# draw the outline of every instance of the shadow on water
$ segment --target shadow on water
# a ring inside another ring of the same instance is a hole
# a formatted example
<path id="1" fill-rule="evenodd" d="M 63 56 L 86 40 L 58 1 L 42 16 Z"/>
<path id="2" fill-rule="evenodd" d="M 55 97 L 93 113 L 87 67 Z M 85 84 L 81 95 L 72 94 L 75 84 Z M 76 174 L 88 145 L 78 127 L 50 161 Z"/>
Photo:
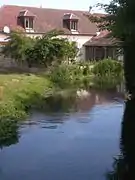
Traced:
<path id="1" fill-rule="evenodd" d="M 1 150 L 2 148 L 10 146 L 10 145 L 18 143 L 19 140 L 18 125 L 16 121 L 6 120 L 0 120 L 0 146 Z"/>
<path id="2" fill-rule="evenodd" d="M 125 105 L 125 109 L 123 117 L 123 121 L 121 126 L 121 130 L 120 147 L 121 155 L 118 156 L 114 161 L 113 165 L 113 169 L 112 171 L 107 173 L 107 179 L 110 180 L 134 180 L 135 178 L 135 139 L 134 141 L 135 133 L 135 100 L 133 99 L 134 100 L 127 101 Z"/>

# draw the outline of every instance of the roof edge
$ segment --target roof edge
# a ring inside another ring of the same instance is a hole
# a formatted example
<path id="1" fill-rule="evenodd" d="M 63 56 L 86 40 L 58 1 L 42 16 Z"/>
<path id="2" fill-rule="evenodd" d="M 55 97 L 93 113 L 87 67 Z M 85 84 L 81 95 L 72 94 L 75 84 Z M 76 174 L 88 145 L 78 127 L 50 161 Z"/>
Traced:
<path id="1" fill-rule="evenodd" d="M 51 8 L 47 7 L 49 8 L 43 7 L 42 7 L 38 6 L 40 7 L 34 6 L 30 5 L 32 6 L 23 5 L 9 4 L 5 4 L 1 6 L 0 9 L 3 7 L 9 6 L 18 7 L 29 8 L 27 7 L 32 8 L 41 9 L 54 10 L 59 10 L 72 11 L 74 12 L 75 11 L 87 13 L 90 12 L 86 10 L 74 9 L 65 9 L 55 8 Z"/>

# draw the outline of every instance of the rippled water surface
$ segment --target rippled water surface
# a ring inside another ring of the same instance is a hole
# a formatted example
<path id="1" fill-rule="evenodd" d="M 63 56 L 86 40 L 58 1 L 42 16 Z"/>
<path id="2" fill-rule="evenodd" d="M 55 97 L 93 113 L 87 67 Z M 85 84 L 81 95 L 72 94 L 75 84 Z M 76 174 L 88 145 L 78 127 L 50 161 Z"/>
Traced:
<path id="1" fill-rule="evenodd" d="M 19 129 L 14 133 L 18 133 L 13 136 L 10 143 L 5 142 L 1 144 L 0 157 L 0 180 L 105 180 L 107 171 L 111 169 L 113 157 L 119 153 L 119 146 L 120 128 L 123 110 L 123 102 L 118 94 L 92 93 L 88 98 L 75 98 L 61 99 L 57 98 L 53 102 L 53 98 L 47 101 L 49 107 L 45 113 L 40 113 L 34 112 L 31 116 L 29 120 L 24 122 L 19 125 Z"/>

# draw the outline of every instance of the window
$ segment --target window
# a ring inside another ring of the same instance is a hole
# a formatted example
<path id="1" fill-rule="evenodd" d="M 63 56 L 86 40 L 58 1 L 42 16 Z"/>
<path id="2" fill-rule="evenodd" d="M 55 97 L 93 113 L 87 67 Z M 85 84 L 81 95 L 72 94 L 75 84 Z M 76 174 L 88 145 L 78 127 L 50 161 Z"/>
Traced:
<path id="1" fill-rule="evenodd" d="M 30 20 L 26 19 L 25 24 L 25 28 L 29 28 L 29 21 Z"/>
<path id="2" fill-rule="evenodd" d="M 78 22 L 76 21 L 72 21 L 71 24 L 71 30 L 77 30 L 78 28 Z"/>
<path id="3" fill-rule="evenodd" d="M 32 29 L 33 29 L 33 19 L 31 18 L 26 18 L 25 21 L 25 28 Z"/>
<path id="4" fill-rule="evenodd" d="M 29 19 L 29 28 L 33 29 L 33 19 Z"/>
<path id="5" fill-rule="evenodd" d="M 63 27 L 69 29 L 70 29 L 70 21 L 68 20 L 63 20 Z"/>

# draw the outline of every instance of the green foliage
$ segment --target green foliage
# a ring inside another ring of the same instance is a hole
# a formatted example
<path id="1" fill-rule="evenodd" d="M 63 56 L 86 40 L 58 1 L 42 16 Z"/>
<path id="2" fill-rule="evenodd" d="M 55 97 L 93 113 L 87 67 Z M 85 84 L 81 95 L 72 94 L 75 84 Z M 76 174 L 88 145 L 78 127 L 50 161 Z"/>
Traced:
<path id="1" fill-rule="evenodd" d="M 69 42 L 68 39 L 60 38 L 56 37 L 56 35 L 58 35 L 57 31 L 52 31 L 52 33 L 50 32 L 41 38 L 38 38 L 34 46 L 30 49 L 28 49 L 26 50 L 27 60 L 29 63 L 43 65 L 46 67 L 50 65 L 55 61 L 59 63 L 64 60 L 72 60 L 76 57 L 77 53 L 77 49 L 75 43 L 73 42 Z"/>
<path id="2" fill-rule="evenodd" d="M 22 62 L 27 63 L 29 67 L 40 65 L 47 67 L 47 66 L 53 64 L 51 63 L 55 61 L 59 63 L 63 60 L 72 60 L 76 57 L 78 49 L 77 48 L 75 43 L 73 42 L 69 42 L 68 39 L 60 38 L 57 37 L 63 33 L 60 31 L 52 30 L 54 31 L 49 32 L 46 34 L 41 38 L 31 39 L 33 38 L 28 37 L 22 32 L 12 32 L 9 38 L 9 42 L 4 47 L 2 51 L 2 52 L 6 57 L 10 57 L 16 60 L 17 62 L 22 63 Z"/>
<path id="3" fill-rule="evenodd" d="M 93 69 L 93 73 L 97 75 L 97 74 L 101 75 L 101 76 L 109 73 L 113 74 L 117 76 L 121 75 L 121 74 L 123 70 L 122 63 L 119 62 L 115 60 L 109 59 L 105 59 L 96 63 Z"/>
<path id="4" fill-rule="evenodd" d="M 85 62 L 76 63 L 66 64 L 68 63 L 63 63 L 57 66 L 51 67 L 50 71 L 49 72 L 49 77 L 52 82 L 57 86 L 61 88 L 82 87 L 80 88 L 85 87 L 85 88 L 90 87 L 94 87 L 104 89 L 114 88 L 122 82 L 124 81 L 123 74 L 123 67 L 122 63 L 119 62 L 114 60 L 109 59 L 105 59 L 105 60 L 97 62 L 94 62 L 93 64 Z"/>
<path id="5" fill-rule="evenodd" d="M 50 79 L 53 83 L 61 88 L 69 88 L 73 86 L 76 87 L 74 86 L 80 87 L 85 86 L 89 84 L 90 84 L 91 77 L 91 73 L 90 64 L 82 63 L 73 63 L 69 64 L 67 63 L 63 63 L 57 66 L 53 66 L 50 70 L 49 73 L 49 77 Z"/>
<path id="6" fill-rule="evenodd" d="M 134 23 L 135 25 L 134 17 L 135 13 L 134 8 L 135 10 L 135 2 L 134 2 L 130 0 L 111 0 L 109 4 L 97 4 L 97 6 L 99 6 L 103 9 L 104 9 L 107 14 L 107 15 L 101 17 L 97 17 L 92 15 L 89 16 L 90 20 L 98 23 L 98 26 L 101 30 L 106 29 L 110 31 L 114 37 L 116 37 L 121 40 L 125 43 L 133 42 L 133 38 L 135 41 L 135 28 Z"/>
<path id="7" fill-rule="evenodd" d="M 27 114 L 26 113 L 24 107 L 26 107 L 22 105 L 21 107 L 17 105 L 19 104 L 17 102 L 13 100 L 14 101 L 0 102 L 0 119 L 2 120 L 4 119 L 9 120 L 7 119 L 14 120 L 20 120 L 24 118 L 25 119 Z"/>
<path id="8" fill-rule="evenodd" d="M 26 76 L 28 75 L 19 75 L 19 77 L 16 73 L 16 75 L 0 75 L 0 83 L 2 87 L 3 85 L 4 91 L 3 89 L 3 94 L 0 101 L 0 120 L 22 120 L 26 118 L 29 113 L 31 109 L 35 108 L 36 109 L 42 109 L 42 107 L 44 103 L 44 98 L 49 94 L 52 92 L 53 88 L 51 84 L 46 78 L 41 76 L 32 75 Z"/>
<path id="9" fill-rule="evenodd" d="M 110 4 L 99 4 L 97 5 L 104 9 L 107 14 L 107 15 L 101 17 L 97 17 L 92 15 L 89 16 L 90 20 L 97 23 L 100 30 L 108 30 L 112 36 L 116 38 L 119 42 L 124 51 L 124 65 L 126 88 L 129 93 L 130 91 L 130 94 L 134 94 L 135 90 L 135 70 L 134 72 L 135 66 L 134 56 L 135 38 L 135 23 L 134 19 L 135 13 L 135 1 L 131 0 L 112 0 L 108 3 Z"/>
<path id="10" fill-rule="evenodd" d="M 25 61 L 26 57 L 26 55 L 25 51 L 30 48 L 34 45 L 34 40 L 28 37 L 26 37 L 24 33 L 20 32 L 13 32 L 10 34 L 9 41 L 4 47 L 3 46 L 2 52 L 6 57 L 10 57 L 14 59 L 18 62 L 20 62 Z"/>
<path id="11" fill-rule="evenodd" d="M 123 67 L 122 63 L 114 60 L 109 59 L 105 59 L 105 60 L 100 61 L 97 63 L 95 65 L 92 71 L 93 71 L 94 76 L 94 80 L 95 86 L 105 88 L 112 88 L 116 87 L 116 85 L 120 84 L 123 80 L 123 75 L 124 77 L 123 71 Z"/>

